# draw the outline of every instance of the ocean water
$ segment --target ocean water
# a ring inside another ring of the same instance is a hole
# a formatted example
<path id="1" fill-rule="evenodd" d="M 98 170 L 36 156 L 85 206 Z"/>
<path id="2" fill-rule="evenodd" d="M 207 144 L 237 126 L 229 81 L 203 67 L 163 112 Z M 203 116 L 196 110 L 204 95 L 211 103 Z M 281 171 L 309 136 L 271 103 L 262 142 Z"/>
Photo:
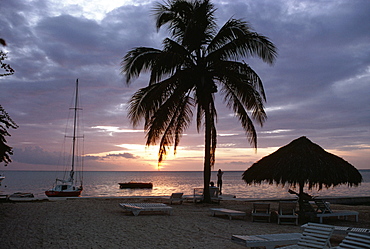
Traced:
<path id="1" fill-rule="evenodd" d="M 183 171 L 179 172 L 169 171 L 157 171 L 149 172 L 145 171 L 137 172 L 121 172 L 93 172 L 84 172 L 83 179 L 84 180 L 82 196 L 90 197 L 127 196 L 168 196 L 175 192 L 182 192 L 186 195 L 191 195 L 194 188 L 203 186 L 203 172 Z M 44 191 L 51 188 L 57 176 L 62 177 L 55 172 L 47 171 L 4 171 L 5 178 L 0 187 L 0 194 L 11 194 L 17 192 L 30 192 L 37 196 L 45 196 Z M 288 186 L 283 187 L 281 186 L 265 184 L 257 185 L 246 185 L 242 178 L 243 171 L 225 171 L 223 177 L 223 194 L 234 195 L 238 198 L 276 198 L 293 197 L 288 192 Z M 310 191 L 306 190 L 304 191 L 315 196 L 370 196 L 370 170 L 359 170 L 363 177 L 364 181 L 359 187 L 349 187 L 344 185 L 333 188 Z M 149 182 L 153 182 L 153 189 L 120 189 L 118 183 L 132 181 L 136 181 Z M 212 172 L 211 180 L 216 183 L 216 176 L 217 172 Z"/>

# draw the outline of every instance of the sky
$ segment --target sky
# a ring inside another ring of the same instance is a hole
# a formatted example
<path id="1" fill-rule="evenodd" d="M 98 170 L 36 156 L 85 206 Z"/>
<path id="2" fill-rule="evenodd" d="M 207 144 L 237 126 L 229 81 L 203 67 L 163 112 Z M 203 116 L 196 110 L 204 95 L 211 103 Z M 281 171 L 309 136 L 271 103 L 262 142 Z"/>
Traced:
<path id="1" fill-rule="evenodd" d="M 8 46 L 0 48 L 8 54 L 7 62 L 16 70 L 14 75 L 0 78 L 0 103 L 20 128 L 9 130 L 8 144 L 14 148 L 13 162 L 6 167 L 0 164 L 0 170 L 55 170 L 60 152 L 76 79 L 79 79 L 83 115 L 85 170 L 98 171 L 149 171 L 153 170 L 174 171 L 203 171 L 204 130 L 197 132 L 194 121 L 184 134 L 176 153 L 172 149 L 159 169 L 157 164 L 158 146 L 146 147 L 143 126 L 133 127 L 127 117 L 128 102 L 133 93 L 148 83 L 147 74 L 143 75 L 128 86 L 119 70 L 122 57 L 131 49 L 140 46 L 152 47 L 161 49 L 163 39 L 168 36 L 166 29 L 156 30 L 152 10 L 156 1 L 146 0 L 68 0 L 64 1 L 48 0 L 0 0 L 0 37 L 6 40 Z M 230 18 L 238 18 L 249 22 L 255 31 L 270 38 L 278 49 L 278 56 L 274 65 L 269 65 L 256 58 L 244 58 L 262 79 L 267 97 L 266 107 L 267 119 L 262 128 L 255 123 L 258 133 L 258 146 L 257 151 L 251 147 L 237 118 L 223 103 L 222 95 L 215 94 L 218 114 L 217 129 L 218 134 L 215 170 L 245 170 L 258 160 L 299 137 L 305 136 L 328 151 L 341 157 L 359 169 L 370 169 L 370 1 L 366 0 L 214 0 L 216 21 L 220 27 Z"/>

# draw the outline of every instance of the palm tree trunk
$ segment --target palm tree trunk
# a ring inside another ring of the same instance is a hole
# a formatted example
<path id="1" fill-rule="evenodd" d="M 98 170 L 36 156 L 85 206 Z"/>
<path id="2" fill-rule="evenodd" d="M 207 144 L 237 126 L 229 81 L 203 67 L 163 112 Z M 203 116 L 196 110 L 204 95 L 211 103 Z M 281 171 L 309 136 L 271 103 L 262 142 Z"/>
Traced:
<path id="1" fill-rule="evenodd" d="M 211 177 L 211 118 L 212 118 L 208 108 L 205 113 L 205 147 L 204 168 L 204 202 L 210 203 L 211 202 L 209 190 L 209 185 Z"/>

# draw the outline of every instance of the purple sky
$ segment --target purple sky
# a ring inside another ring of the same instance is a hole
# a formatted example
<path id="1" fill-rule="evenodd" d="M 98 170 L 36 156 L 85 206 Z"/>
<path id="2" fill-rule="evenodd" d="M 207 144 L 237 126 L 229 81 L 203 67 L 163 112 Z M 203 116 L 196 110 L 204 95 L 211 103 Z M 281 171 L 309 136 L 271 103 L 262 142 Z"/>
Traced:
<path id="1" fill-rule="evenodd" d="M 14 75 L 0 78 L 1 95 L 0 103 L 20 127 L 16 130 L 10 130 L 12 137 L 8 138 L 8 144 L 14 147 L 13 162 L 5 169 L 2 164 L 0 170 L 54 170 L 58 158 L 76 78 L 80 80 L 81 103 L 84 109 L 85 154 L 89 156 L 85 162 L 85 170 L 157 170 L 157 147 L 146 148 L 143 127 L 132 127 L 127 117 L 127 101 L 134 92 L 148 83 L 145 74 L 127 87 L 120 72 L 120 61 L 128 50 L 137 46 L 161 47 L 161 42 L 167 34 L 164 29 L 157 33 L 151 12 L 155 1 L 144 0 L 120 1 L 89 1 L 13 0 L 1 1 L 0 36 L 7 41 L 8 63 L 17 71 Z M 225 106 L 220 95 L 216 95 L 218 111 L 218 143 L 215 169 L 232 170 L 245 170 L 259 159 L 300 136 L 306 136 L 313 142 L 348 161 L 359 169 L 370 169 L 370 1 L 366 0 L 314 0 L 310 1 L 264 0 L 214 0 L 219 27 L 230 17 L 246 19 L 257 32 L 269 37 L 277 47 L 279 55 L 275 64 L 270 66 L 257 59 L 244 59 L 262 78 L 267 96 L 266 108 L 268 119 L 263 127 L 258 127 L 258 147 L 257 154 L 249 145 L 239 122 Z M 176 155 L 171 151 L 161 170 L 203 170 L 203 131 L 198 135 L 193 124 L 183 137 Z"/>

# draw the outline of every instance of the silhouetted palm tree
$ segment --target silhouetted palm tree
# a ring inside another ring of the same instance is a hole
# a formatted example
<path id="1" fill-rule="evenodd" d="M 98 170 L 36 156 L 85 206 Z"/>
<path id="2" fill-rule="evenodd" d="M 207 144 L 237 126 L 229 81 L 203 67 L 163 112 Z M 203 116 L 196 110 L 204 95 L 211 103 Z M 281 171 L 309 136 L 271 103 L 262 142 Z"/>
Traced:
<path id="1" fill-rule="evenodd" d="M 13 155 L 13 151 L 11 147 L 6 144 L 7 140 L 6 141 L 6 136 L 11 136 L 8 131 L 7 129 L 10 128 L 17 129 L 18 125 L 12 120 L 8 114 L 3 108 L 0 104 L 0 163 L 4 162 L 5 166 L 12 161 L 9 155 Z"/>
<path id="2" fill-rule="evenodd" d="M 13 151 L 11 147 L 6 144 L 7 140 L 6 141 L 6 136 L 10 136 L 10 134 L 7 129 L 10 128 L 17 129 L 18 125 L 12 120 L 8 114 L 3 108 L 0 104 L 0 163 L 4 161 L 6 167 L 8 165 L 7 164 L 11 162 L 10 155 L 13 155 Z M 1 50 L 0 51 L 0 68 L 8 72 L 4 74 L 0 73 L 0 77 L 12 75 L 14 71 L 10 66 L 2 61 L 7 58 L 5 53 Z M 0 38 L 0 44 L 6 47 L 6 43 L 4 39 Z"/>
<path id="3" fill-rule="evenodd" d="M 133 49 L 126 54 L 121 64 L 122 74 L 126 74 L 127 85 L 143 71 L 150 71 L 149 86 L 139 89 L 131 98 L 128 116 L 135 127 L 144 118 L 148 146 L 159 142 L 159 163 L 163 160 L 169 146 L 174 146 L 175 152 L 183 133 L 189 126 L 193 117 L 193 112 L 196 111 L 196 121 L 198 132 L 204 124 L 205 132 L 204 181 L 205 201 L 209 201 L 209 186 L 211 171 L 215 161 L 216 139 L 216 120 L 217 116 L 214 99 L 216 93 L 221 93 L 227 106 L 237 115 L 246 133 L 250 143 L 257 148 L 257 136 L 252 119 L 262 125 L 266 118 L 264 107 L 265 95 L 261 79 L 249 65 L 240 61 L 243 57 L 255 56 L 261 58 L 265 63 L 273 64 L 277 54 L 275 46 L 268 38 L 252 31 L 247 22 L 237 19 L 229 19 L 219 31 L 214 18 L 215 8 L 209 0 L 196 0 L 192 1 L 178 0 L 168 0 L 164 4 L 158 3 L 154 9 L 157 29 L 167 24 L 172 37 L 164 40 L 162 50 L 146 47 L 138 47 Z"/>

